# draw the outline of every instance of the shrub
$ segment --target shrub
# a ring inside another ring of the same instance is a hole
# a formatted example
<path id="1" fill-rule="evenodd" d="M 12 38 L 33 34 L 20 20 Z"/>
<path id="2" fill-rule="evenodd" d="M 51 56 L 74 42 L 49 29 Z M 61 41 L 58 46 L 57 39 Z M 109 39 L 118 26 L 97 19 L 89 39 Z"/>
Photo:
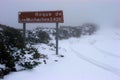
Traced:
<path id="1" fill-rule="evenodd" d="M 81 26 L 82 34 L 83 35 L 91 35 L 97 30 L 98 26 L 96 24 L 92 23 L 85 23 Z"/>
<path id="2" fill-rule="evenodd" d="M 23 39 L 20 32 L 17 30 L 13 28 L 7 26 L 1 25 L 1 29 L 2 27 L 3 29 L 0 33 L 0 62 L 1 64 L 5 64 L 5 66 L 11 69 L 12 70 L 13 70 L 15 66 L 15 62 L 14 58 L 13 53 L 19 49 L 24 47 L 23 43 Z"/>
<path id="3" fill-rule="evenodd" d="M 21 69 L 31 69 L 38 65 L 39 63 L 40 65 L 40 59 L 43 54 L 38 53 L 37 49 L 33 48 L 29 43 L 25 45 L 24 44 L 22 35 L 19 30 L 12 28 L 8 26 L 2 25 L 0 25 L 0 28 L 2 28 L 2 30 L 0 30 L 0 65 L 2 65 L 6 66 L 3 68 L 0 66 L 0 77 L 2 77 L 2 76 L 7 74 L 12 71 L 16 71 L 18 70 L 16 66 L 16 65 L 21 67 Z"/>
<path id="4" fill-rule="evenodd" d="M 15 63 L 22 66 L 23 67 L 25 68 L 23 69 L 31 69 L 38 65 L 39 63 L 40 65 L 40 61 L 39 61 L 41 57 L 43 54 L 38 53 L 37 49 L 34 48 L 30 46 L 29 46 L 24 49 L 18 51 L 17 54 L 19 54 L 19 60 Z"/>
<path id="5" fill-rule="evenodd" d="M 59 39 L 67 39 L 71 37 L 76 37 L 76 38 L 81 36 L 81 29 L 79 27 L 75 27 L 67 26 L 69 27 L 63 26 L 59 28 Z"/>
<path id="6" fill-rule="evenodd" d="M 36 29 L 32 31 L 28 31 L 28 34 L 27 41 L 34 44 L 35 43 L 45 43 L 45 44 L 49 43 L 50 37 L 48 33 L 44 31 L 38 29 L 37 31 Z"/>

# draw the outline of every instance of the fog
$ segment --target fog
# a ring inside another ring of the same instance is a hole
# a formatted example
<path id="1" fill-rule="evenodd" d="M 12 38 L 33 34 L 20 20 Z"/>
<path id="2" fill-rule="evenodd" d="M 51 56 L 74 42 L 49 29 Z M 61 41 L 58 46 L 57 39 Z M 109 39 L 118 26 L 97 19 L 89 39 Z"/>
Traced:
<path id="1" fill-rule="evenodd" d="M 73 26 L 77 26 L 88 22 L 95 23 L 101 26 L 105 25 L 106 26 L 120 26 L 120 15 L 119 17 L 120 11 L 120 1 L 118 0 L 1 0 L 0 3 L 0 23 L 3 24 L 11 26 L 18 28 L 22 28 L 22 24 L 18 23 L 18 12 L 21 11 L 36 11 L 53 10 L 63 10 L 64 14 L 64 23 L 59 24 L 61 25 L 65 25 L 69 26 L 69 25 Z M 38 23 L 40 24 L 26 24 L 28 25 L 30 29 L 36 26 L 41 25 L 50 26 L 54 26 L 54 24 L 44 24 Z"/>

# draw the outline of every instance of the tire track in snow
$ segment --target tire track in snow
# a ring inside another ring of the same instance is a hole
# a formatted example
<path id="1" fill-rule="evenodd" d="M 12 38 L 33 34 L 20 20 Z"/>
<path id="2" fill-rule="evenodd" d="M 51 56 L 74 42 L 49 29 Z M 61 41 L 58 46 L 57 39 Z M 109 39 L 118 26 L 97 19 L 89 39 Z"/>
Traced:
<path id="1" fill-rule="evenodd" d="M 93 45 L 92 45 L 94 48 L 98 50 L 101 54 L 105 54 L 113 57 L 120 58 L 120 56 L 109 52 L 99 48 L 97 46 Z"/>
<path id="2" fill-rule="evenodd" d="M 72 48 L 70 47 L 72 51 L 73 52 L 74 52 L 77 57 L 90 63 L 98 67 L 108 71 L 115 74 L 116 75 L 120 77 L 120 69 L 115 68 L 109 65 L 107 65 L 103 63 L 97 61 L 91 58 L 85 56 L 76 51 Z"/>
<path id="3" fill-rule="evenodd" d="M 120 58 L 120 55 L 117 55 L 112 53 L 99 48 L 98 47 L 94 45 L 95 41 L 94 42 L 94 43 L 92 41 L 92 45 L 90 42 L 88 43 L 92 46 L 102 54 L 103 54 L 113 57 Z"/>

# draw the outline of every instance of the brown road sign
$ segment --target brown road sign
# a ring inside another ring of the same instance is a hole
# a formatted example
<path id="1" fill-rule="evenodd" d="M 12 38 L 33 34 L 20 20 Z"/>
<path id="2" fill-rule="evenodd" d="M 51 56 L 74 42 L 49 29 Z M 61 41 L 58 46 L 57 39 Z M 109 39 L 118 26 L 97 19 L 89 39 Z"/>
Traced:
<path id="1" fill-rule="evenodd" d="M 19 23 L 63 23 L 64 21 L 63 15 L 63 11 L 59 10 L 61 11 L 41 11 L 35 12 L 37 11 L 33 12 L 19 12 L 19 16 L 18 14 L 19 19 Z"/>

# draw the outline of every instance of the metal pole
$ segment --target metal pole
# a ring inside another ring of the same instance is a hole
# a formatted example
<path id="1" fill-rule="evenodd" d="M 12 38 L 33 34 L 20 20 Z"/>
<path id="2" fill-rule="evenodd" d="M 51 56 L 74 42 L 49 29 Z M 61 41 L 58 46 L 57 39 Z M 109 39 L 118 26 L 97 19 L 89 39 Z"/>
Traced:
<path id="1" fill-rule="evenodd" d="M 26 36 L 26 23 L 23 23 L 23 38 L 24 44 L 25 46 Z"/>
<path id="2" fill-rule="evenodd" d="M 58 55 L 58 36 L 59 32 L 58 27 L 58 23 L 56 23 L 56 55 Z"/>

